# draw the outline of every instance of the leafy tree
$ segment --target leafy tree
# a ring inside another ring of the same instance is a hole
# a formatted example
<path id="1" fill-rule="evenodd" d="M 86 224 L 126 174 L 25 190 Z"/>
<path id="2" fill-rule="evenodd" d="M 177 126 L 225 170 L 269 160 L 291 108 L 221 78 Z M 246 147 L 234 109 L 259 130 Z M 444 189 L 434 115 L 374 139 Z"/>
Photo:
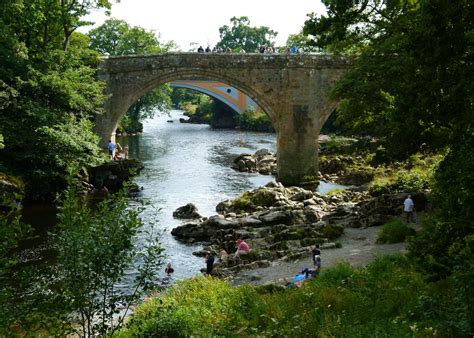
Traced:
<path id="1" fill-rule="evenodd" d="M 459 137 L 470 130 L 473 118 L 472 101 L 473 85 L 470 79 L 472 72 L 472 35 L 473 25 L 470 15 L 473 11 L 473 4 L 469 1 L 459 1 L 451 6 L 442 1 L 392 1 L 388 2 L 372 0 L 359 1 L 327 0 L 328 15 L 320 17 L 313 15 L 305 22 L 304 33 L 312 37 L 311 44 L 339 53 L 348 53 L 354 64 L 344 75 L 332 92 L 332 96 L 342 100 L 338 113 L 339 120 L 356 132 L 368 132 L 381 138 L 390 154 L 399 157 L 408 156 L 421 149 L 439 149 L 456 142 Z"/>
<path id="2" fill-rule="evenodd" d="M 297 49 L 302 51 L 306 53 L 317 52 L 321 50 L 321 49 L 317 47 L 312 45 L 310 42 L 311 40 L 302 32 L 300 32 L 296 34 L 290 34 L 288 37 L 286 44 L 287 47 L 295 46 Z M 285 50 L 280 49 L 280 52 L 284 52 Z"/>
<path id="3" fill-rule="evenodd" d="M 225 49 L 229 48 L 235 51 L 246 50 L 244 51 L 254 53 L 260 45 L 270 45 L 272 41 L 277 35 L 278 33 L 265 26 L 255 27 L 251 27 L 249 18 L 245 16 L 240 17 L 234 17 L 230 18 L 231 26 L 225 25 L 219 28 L 220 40 L 216 45 L 216 47 Z"/>
<path id="4" fill-rule="evenodd" d="M 92 119 L 95 114 L 101 110 L 103 99 L 103 86 L 95 78 L 95 70 L 98 54 L 86 48 L 83 35 L 75 32 L 76 28 L 86 23 L 79 18 L 95 7 L 110 7 L 110 1 L 15 1 L 0 3 L 0 31 L 2 38 L 0 77 L 0 131 L 4 139 L 0 157 L 3 165 L 26 179 L 28 191 L 26 196 L 39 196 L 45 193 L 57 191 L 65 186 L 65 176 L 77 163 L 58 161 L 46 162 L 45 158 L 56 158 L 65 157 L 85 163 L 93 163 L 97 161 L 98 147 L 91 145 L 96 141 L 89 124 L 83 124 L 82 119 Z M 69 143 L 76 137 L 86 142 L 78 141 L 75 146 L 61 148 L 66 152 L 53 154 L 53 149 L 44 147 L 45 131 L 52 128 L 59 132 L 49 132 L 49 144 L 63 144 L 65 140 L 50 138 L 66 136 L 58 130 L 62 128 L 70 128 Z"/>
<path id="5" fill-rule="evenodd" d="M 448 154 L 437 170 L 435 177 L 433 217 L 426 221 L 422 232 L 416 238 L 410 250 L 413 257 L 431 278 L 444 278 L 454 272 L 459 276 L 469 276 L 468 270 L 472 265 L 472 260 L 463 260 L 472 249 L 474 191 L 472 173 L 473 120 L 473 41 L 474 23 L 472 19 L 474 5 L 473 1 L 463 0 L 448 3 L 442 0 L 425 1 L 325 0 L 328 15 L 319 17 L 313 14 L 305 24 L 304 33 L 311 37 L 311 44 L 338 53 L 344 53 L 353 60 L 353 65 L 341 78 L 331 92 L 332 97 L 342 100 L 337 117 L 354 131 L 365 132 L 379 137 L 389 158 L 403 158 L 421 150 L 449 150 Z M 466 288 L 472 294 L 473 287 L 472 281 Z"/>
<path id="6" fill-rule="evenodd" d="M 153 225 L 150 231 L 144 232 L 142 228 L 144 224 L 140 217 L 143 207 L 129 208 L 127 199 L 121 194 L 101 202 L 95 210 L 88 208 L 73 188 L 69 188 L 62 198 L 58 219 L 59 223 L 53 241 L 53 246 L 57 253 L 57 264 L 53 278 L 61 281 L 57 294 L 62 295 L 62 301 L 69 315 L 69 324 L 74 321 L 73 317 L 76 312 L 80 315 L 80 335 L 89 336 L 98 334 L 102 336 L 113 333 L 122 323 L 132 303 L 140 298 L 144 291 L 154 285 L 158 268 L 162 263 L 163 258 L 157 235 L 153 233 Z M 130 292 L 121 289 L 119 285 L 125 277 L 125 272 L 133 268 L 138 269 Z M 140 235 L 146 242 L 145 246 L 134 243 Z M 124 307 L 122 312 L 118 307 L 121 303 Z"/>
<path id="7" fill-rule="evenodd" d="M 156 35 L 153 31 L 148 31 L 138 26 L 132 27 L 123 20 L 113 19 L 109 19 L 102 25 L 94 29 L 89 32 L 90 42 L 90 46 L 101 54 L 110 55 L 139 55 L 164 53 L 176 47 L 173 41 L 161 43 Z M 121 123 L 121 128 L 128 132 L 133 132 L 140 131 L 143 129 L 141 122 L 144 118 L 152 118 L 156 110 L 162 111 L 166 111 L 170 109 L 171 103 L 170 94 L 172 89 L 167 85 L 161 85 L 146 94 L 130 107 Z"/>

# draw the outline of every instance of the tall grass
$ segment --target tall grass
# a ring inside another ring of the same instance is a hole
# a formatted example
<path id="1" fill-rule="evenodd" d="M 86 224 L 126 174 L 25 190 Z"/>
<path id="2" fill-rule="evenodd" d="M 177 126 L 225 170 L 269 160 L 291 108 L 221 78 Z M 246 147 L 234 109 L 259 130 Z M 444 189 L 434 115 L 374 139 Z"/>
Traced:
<path id="1" fill-rule="evenodd" d="M 355 269 L 344 263 L 323 271 L 317 279 L 309 282 L 299 289 L 285 289 L 247 286 L 233 287 L 224 281 L 203 277 L 182 281 L 163 295 L 153 298 L 138 307 L 127 328 L 118 335 L 126 337 L 133 336 L 245 336 L 253 335 L 270 336 L 308 336 L 317 337 L 336 336 L 359 337 L 449 336 L 464 334 L 447 320 L 445 315 L 452 310 L 451 297 L 446 297 L 451 291 L 448 284 L 444 285 L 440 296 L 439 285 L 426 283 L 422 275 L 414 270 L 404 256 L 384 256 L 364 269 Z"/>

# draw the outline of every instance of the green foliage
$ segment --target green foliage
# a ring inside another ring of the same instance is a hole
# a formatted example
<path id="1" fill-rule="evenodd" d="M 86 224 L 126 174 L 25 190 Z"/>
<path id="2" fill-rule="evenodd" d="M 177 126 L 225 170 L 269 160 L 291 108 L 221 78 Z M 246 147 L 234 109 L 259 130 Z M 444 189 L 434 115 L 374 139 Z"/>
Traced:
<path id="1" fill-rule="evenodd" d="M 142 210 L 128 207 L 126 199 L 120 194 L 102 202 L 93 210 L 86 206 L 84 200 L 78 197 L 74 189 L 69 188 L 62 197 L 58 217 L 59 222 L 53 240 L 53 246 L 57 255 L 57 261 L 51 277 L 61 282 L 54 291 L 59 295 L 67 317 L 65 325 L 75 322 L 75 313 L 80 314 L 80 326 L 75 329 L 82 335 L 106 334 L 112 332 L 121 324 L 127 311 L 118 313 L 117 304 L 123 304 L 127 310 L 133 301 L 137 300 L 156 279 L 157 268 L 162 264 L 162 250 L 159 245 L 156 235 L 152 232 L 142 233 L 148 240 L 144 247 L 138 247 L 134 242 L 142 231 L 143 223 L 139 216 Z M 130 294 L 116 287 L 123 281 L 125 272 L 140 261 L 137 267 L 138 271 Z"/>
<path id="2" fill-rule="evenodd" d="M 465 307 L 468 300 L 459 298 L 460 304 L 450 296 L 456 285 L 455 281 L 439 284 L 425 282 L 422 275 L 414 270 L 406 258 L 399 256 L 380 258 L 364 269 L 355 269 L 346 264 L 323 270 L 318 278 L 304 284 L 302 288 L 291 289 L 251 287 L 247 285 L 236 288 L 220 280 L 202 277 L 180 282 L 164 294 L 151 299 L 137 308 L 126 329 L 120 332 L 119 336 L 143 335 L 148 336 L 235 336 L 239 335 L 284 336 L 307 336 L 309 332 L 315 337 L 336 336 L 381 336 L 454 336 L 465 335 L 470 332 L 468 313 Z"/>
<path id="3" fill-rule="evenodd" d="M 397 1 L 385 2 L 374 0 L 362 1 L 326 0 L 327 14 L 320 17 L 313 14 L 305 24 L 304 32 L 313 38 L 313 44 L 337 52 L 349 53 L 354 63 L 333 88 L 332 97 L 342 100 L 338 113 L 338 119 L 353 131 L 379 137 L 390 158 L 404 158 L 422 149 L 442 149 L 457 142 L 458 138 L 470 132 L 473 118 L 472 101 L 464 98 L 473 96 L 473 84 L 470 80 L 472 71 L 472 37 L 473 23 L 469 16 L 473 11 L 473 1 L 463 0 L 449 6 L 445 1 Z"/>
<path id="4" fill-rule="evenodd" d="M 391 177 L 379 177 L 370 185 L 370 193 L 375 196 L 388 193 L 405 192 L 419 192 L 427 190 L 431 188 L 433 179 L 433 170 L 424 168 L 416 168 L 410 170 L 400 169 Z"/>
<path id="5" fill-rule="evenodd" d="M 325 194 L 328 196 L 333 196 L 338 195 L 344 192 L 346 190 L 344 189 L 339 188 L 336 188 L 332 189 Z"/>
<path id="6" fill-rule="evenodd" d="M 249 193 L 248 192 L 244 192 L 243 194 L 231 201 L 233 205 L 236 210 L 245 211 L 249 210 L 253 208 L 253 204 L 250 198 L 251 197 Z"/>
<path id="7" fill-rule="evenodd" d="M 94 29 L 89 32 L 90 42 L 90 47 L 102 54 L 115 56 L 124 55 L 137 55 L 158 54 L 167 52 L 177 46 L 172 41 L 161 43 L 156 34 L 152 31 L 148 31 L 139 26 L 131 26 L 123 20 L 113 19 L 108 19 L 100 26 Z M 147 93 L 130 107 L 119 127 L 119 131 L 133 132 L 142 131 L 142 127 L 141 123 L 144 119 L 153 117 L 157 111 L 167 112 L 171 106 L 171 88 L 167 85 L 161 85 Z"/>
<path id="8" fill-rule="evenodd" d="M 98 146 L 92 144 L 93 140 L 90 125 L 85 124 L 84 119 L 91 119 L 100 111 L 104 100 L 103 85 L 96 80 L 95 76 L 98 54 L 87 48 L 87 38 L 74 30 L 86 24 L 80 17 L 87 14 L 93 8 L 110 8 L 110 2 L 105 0 L 79 2 L 53 1 L 39 2 L 30 0 L 22 1 L 14 0 L 0 4 L 0 33 L 3 38 L 0 50 L 0 58 L 5 61 L 0 66 L 0 127 L 4 145 L 0 157 L 4 167 L 22 176 L 27 183 L 28 195 L 37 197 L 63 188 L 68 171 L 79 162 L 97 162 Z M 55 150 L 60 149 L 61 153 L 53 153 L 53 149 L 44 146 L 43 141 L 47 141 Z M 71 159 L 75 159 L 74 163 L 67 163 Z"/>
<path id="9" fill-rule="evenodd" d="M 381 230 L 378 235 L 376 243 L 383 244 L 389 243 L 387 244 L 395 243 L 404 242 L 407 237 L 415 235 L 415 230 L 407 225 L 403 221 L 396 219 L 398 220 L 393 220 L 388 222 L 383 225 Z"/>
<path id="10" fill-rule="evenodd" d="M 330 224 L 326 225 L 320 229 L 321 231 L 322 236 L 329 239 L 329 240 L 333 240 L 338 238 L 344 233 L 344 229 L 342 226 Z"/>
<path id="11" fill-rule="evenodd" d="M 245 16 L 240 17 L 233 17 L 230 19 L 232 26 L 225 25 L 219 28 L 220 40 L 215 47 L 224 49 L 229 48 L 237 52 L 243 49 L 244 50 L 249 53 L 254 53 L 260 45 L 270 45 L 272 40 L 276 37 L 278 33 L 265 26 L 255 27 L 251 27 L 249 18 Z"/>
<path id="12" fill-rule="evenodd" d="M 410 246 L 410 252 L 412 257 L 431 278 L 446 278 L 454 269 L 463 271 L 467 267 L 463 259 L 465 250 L 470 250 L 471 237 L 474 232 L 474 178 L 472 168 L 474 164 L 474 155 L 472 151 L 474 144 L 474 136 L 470 134 L 460 139 L 458 145 L 453 147 L 441 163 L 435 175 L 435 184 L 433 190 L 432 202 L 435 209 L 432 217 L 423 222 L 423 229 Z"/>
<path id="13" fill-rule="evenodd" d="M 295 46 L 296 47 L 298 51 L 302 51 L 305 53 L 317 52 L 321 49 L 313 45 L 311 45 L 310 39 L 307 35 L 306 37 L 302 31 L 296 34 L 290 34 L 287 39 L 286 46 L 289 47 Z M 280 50 L 280 54 L 281 53 L 285 52 L 285 50 Z"/>
<path id="14" fill-rule="evenodd" d="M 171 97 L 172 103 L 175 107 L 179 107 L 183 104 L 188 103 L 199 104 L 199 103 L 205 95 L 194 90 L 192 90 L 185 88 L 173 87 Z"/>
<path id="15" fill-rule="evenodd" d="M 272 192 L 264 188 L 258 188 L 250 197 L 250 199 L 254 205 L 258 206 L 267 207 L 274 205 L 277 201 L 276 199 L 276 195 Z"/>
<path id="16" fill-rule="evenodd" d="M 351 138 L 335 135 L 330 135 L 329 139 L 326 141 L 322 143 L 322 147 L 326 152 L 333 153 L 341 153 L 353 145 L 357 142 L 357 139 Z"/>
<path id="17" fill-rule="evenodd" d="M 244 130 L 264 132 L 273 132 L 275 131 L 269 118 L 266 113 L 262 112 L 257 112 L 253 110 L 248 110 L 238 115 L 238 124 L 240 129 Z"/>

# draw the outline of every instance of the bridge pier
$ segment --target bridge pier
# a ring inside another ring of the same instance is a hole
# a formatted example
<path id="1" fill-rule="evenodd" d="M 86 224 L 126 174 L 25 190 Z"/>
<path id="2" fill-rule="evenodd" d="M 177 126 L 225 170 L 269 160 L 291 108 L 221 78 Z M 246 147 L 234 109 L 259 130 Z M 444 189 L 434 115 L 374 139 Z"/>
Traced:
<path id="1" fill-rule="evenodd" d="M 317 124 L 317 120 L 311 118 L 307 106 L 294 106 L 291 114 L 282 115 L 279 126 L 277 136 L 277 180 L 286 186 L 301 186 L 309 189 L 313 189 L 317 187 L 319 183 L 318 178 L 318 140 L 320 128 Z"/>

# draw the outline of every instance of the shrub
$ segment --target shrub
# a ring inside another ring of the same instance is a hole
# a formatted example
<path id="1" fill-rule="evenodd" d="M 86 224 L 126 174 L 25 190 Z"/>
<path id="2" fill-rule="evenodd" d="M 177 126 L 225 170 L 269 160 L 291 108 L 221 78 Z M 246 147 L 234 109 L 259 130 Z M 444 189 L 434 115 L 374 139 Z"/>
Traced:
<path id="1" fill-rule="evenodd" d="M 379 233 L 376 242 L 380 244 L 391 243 L 396 243 L 403 242 L 409 236 L 415 235 L 415 230 L 409 227 L 403 222 L 397 219 L 398 220 L 392 220 L 384 224 L 381 231 Z"/>
<path id="2" fill-rule="evenodd" d="M 265 132 L 273 132 L 275 131 L 268 116 L 263 112 L 258 112 L 250 110 L 246 111 L 239 115 L 239 119 L 238 123 L 240 127 L 240 129 L 245 130 Z"/>
<path id="3" fill-rule="evenodd" d="M 328 196 L 332 196 L 340 194 L 344 192 L 346 190 L 344 189 L 339 188 L 335 188 L 333 189 L 332 189 L 328 192 L 325 194 Z"/>
<path id="4" fill-rule="evenodd" d="M 263 188 L 262 189 L 258 189 L 250 198 L 253 203 L 258 206 L 269 207 L 267 206 L 272 206 L 277 201 L 276 199 L 276 195 L 272 192 Z"/>
<path id="5" fill-rule="evenodd" d="M 247 285 L 236 287 L 217 279 L 200 277 L 180 282 L 161 296 L 152 299 L 137 307 L 126 330 L 120 332 L 119 336 L 296 336 L 324 337 L 328 336 L 365 337 L 371 336 L 388 337 L 462 336 L 471 333 L 466 305 L 468 300 L 460 298 L 459 302 L 450 296 L 455 285 L 452 281 L 442 284 L 427 283 L 404 256 L 396 255 L 378 258 L 366 268 L 356 269 L 345 263 L 323 270 L 318 278 L 305 283 L 302 288 L 288 289 L 283 290 L 279 287 L 267 286 L 254 288 Z"/>
<path id="6" fill-rule="evenodd" d="M 250 199 L 250 195 L 248 192 L 244 192 L 243 194 L 236 198 L 232 201 L 233 207 L 237 210 L 242 211 L 246 211 L 252 208 L 254 206 L 253 205 Z"/>
<path id="7" fill-rule="evenodd" d="M 321 230 L 322 236 L 331 240 L 333 240 L 339 237 L 343 234 L 344 230 L 345 229 L 341 226 L 337 225 L 328 224 L 321 228 Z"/>

